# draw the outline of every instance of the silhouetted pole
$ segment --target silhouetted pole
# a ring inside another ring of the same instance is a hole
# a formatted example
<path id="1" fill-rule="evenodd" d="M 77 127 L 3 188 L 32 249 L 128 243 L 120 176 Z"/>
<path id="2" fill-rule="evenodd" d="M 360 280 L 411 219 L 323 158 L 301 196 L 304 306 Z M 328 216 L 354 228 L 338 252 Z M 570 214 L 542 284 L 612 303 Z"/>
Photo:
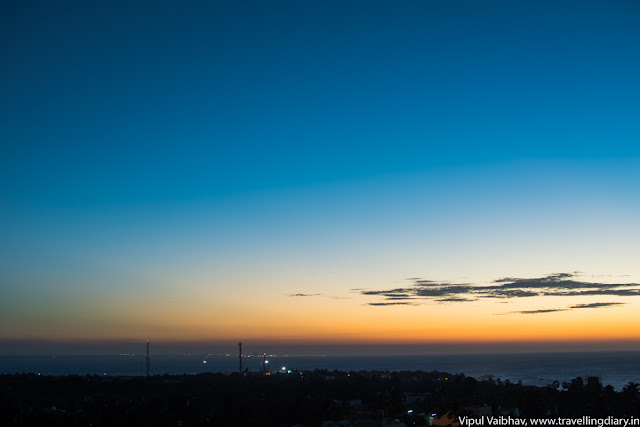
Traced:
<path id="1" fill-rule="evenodd" d="M 238 343 L 239 348 L 239 352 L 238 356 L 239 360 L 239 373 L 242 374 L 242 343 Z"/>
<path id="2" fill-rule="evenodd" d="M 150 375 L 150 361 L 149 344 L 149 340 L 147 340 L 146 363 L 146 377 L 148 378 Z"/>

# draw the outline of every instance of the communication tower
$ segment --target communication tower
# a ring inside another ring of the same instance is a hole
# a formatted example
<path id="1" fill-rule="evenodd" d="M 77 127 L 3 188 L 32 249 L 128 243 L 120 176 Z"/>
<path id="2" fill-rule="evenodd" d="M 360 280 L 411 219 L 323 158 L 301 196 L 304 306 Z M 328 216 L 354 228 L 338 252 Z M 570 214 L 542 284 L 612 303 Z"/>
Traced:
<path id="1" fill-rule="evenodd" d="M 147 345 L 146 352 L 146 377 L 148 378 L 150 375 L 150 361 L 149 344 L 149 340 L 147 340 L 146 345 Z"/>

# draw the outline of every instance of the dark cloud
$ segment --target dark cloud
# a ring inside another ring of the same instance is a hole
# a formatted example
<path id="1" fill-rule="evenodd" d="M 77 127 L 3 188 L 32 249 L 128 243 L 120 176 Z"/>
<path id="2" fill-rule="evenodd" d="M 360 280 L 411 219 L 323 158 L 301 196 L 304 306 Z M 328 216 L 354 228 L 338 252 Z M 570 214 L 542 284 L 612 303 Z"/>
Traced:
<path id="1" fill-rule="evenodd" d="M 567 292 L 560 295 L 567 296 L 605 296 L 636 296 L 640 295 L 640 289 L 594 289 L 590 290 Z"/>
<path id="2" fill-rule="evenodd" d="M 538 309 L 540 310 L 536 310 L 522 311 L 514 312 L 512 313 L 527 314 L 535 314 L 546 313 L 563 311 L 567 311 L 569 309 Z"/>
<path id="3" fill-rule="evenodd" d="M 579 304 L 571 306 L 567 308 L 549 309 L 529 310 L 506 313 L 504 314 L 536 314 L 554 312 L 566 311 L 578 309 L 589 308 L 600 308 L 617 306 L 626 304 L 627 303 L 613 302 L 605 302 L 603 303 L 597 303 Z"/>
<path id="4" fill-rule="evenodd" d="M 377 295 L 389 297 L 405 296 L 408 297 L 415 291 L 411 288 L 398 288 L 394 289 L 381 291 L 360 291 L 364 295 Z"/>
<path id="5" fill-rule="evenodd" d="M 528 290 L 516 289 L 501 289 L 499 290 L 492 291 L 488 291 L 482 296 L 485 298 L 507 298 L 528 297 L 537 296 L 541 293 Z"/>
<path id="6" fill-rule="evenodd" d="M 463 302 L 474 301 L 477 299 L 472 299 L 457 297 L 452 297 L 448 298 L 437 299 L 434 301 L 441 302 Z"/>
<path id="7" fill-rule="evenodd" d="M 380 302 L 376 303 L 368 303 L 364 305 L 375 306 L 382 306 L 401 305 L 416 305 L 415 303 L 409 302 Z"/>
<path id="8" fill-rule="evenodd" d="M 584 281 L 579 279 L 582 273 L 577 271 L 570 273 L 556 273 L 541 277 L 533 278 L 524 278 L 506 277 L 495 280 L 489 284 L 455 283 L 430 280 L 422 278 L 415 278 L 407 279 L 412 285 L 384 290 L 358 289 L 351 290 L 362 295 L 377 297 L 388 303 L 379 302 L 370 304 L 379 305 L 399 305 L 398 300 L 402 300 L 404 305 L 408 305 L 408 301 L 423 300 L 429 300 L 437 302 L 464 302 L 490 298 L 499 299 L 529 298 L 539 296 L 616 296 L 621 297 L 640 296 L 640 283 L 602 283 L 595 281 Z M 593 303 L 557 309 L 528 310 L 517 313 L 528 314 L 544 313 L 582 308 L 594 308 L 615 306 L 623 303 Z"/>
<path id="9" fill-rule="evenodd" d="M 508 286 L 515 286 L 534 287 L 545 286 L 551 283 L 555 283 L 575 276 L 575 273 L 558 273 L 554 274 L 551 274 L 541 278 L 512 278 L 508 277 L 495 280 L 494 283 L 504 283 Z"/>
<path id="10" fill-rule="evenodd" d="M 588 308 L 595 308 L 608 307 L 627 304 L 626 303 L 614 302 L 607 302 L 605 303 L 598 303 L 580 304 L 572 306 L 571 309 Z"/>
<path id="11" fill-rule="evenodd" d="M 420 288 L 415 291 L 415 295 L 422 297 L 445 297 L 455 295 L 462 295 L 471 293 L 474 289 L 473 286 L 465 284 L 453 284 L 451 285 L 438 285 L 437 287 L 427 288 Z"/>

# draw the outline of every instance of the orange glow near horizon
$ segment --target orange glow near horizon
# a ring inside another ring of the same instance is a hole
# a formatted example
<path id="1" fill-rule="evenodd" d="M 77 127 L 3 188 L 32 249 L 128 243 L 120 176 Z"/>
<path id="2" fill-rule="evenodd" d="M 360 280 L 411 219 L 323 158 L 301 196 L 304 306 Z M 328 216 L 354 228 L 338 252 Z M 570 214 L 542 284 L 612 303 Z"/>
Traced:
<path id="1" fill-rule="evenodd" d="M 482 299 L 472 301 L 445 303 L 427 300 L 410 300 L 414 305 L 371 306 L 367 304 L 381 300 L 356 293 L 335 291 L 336 297 L 327 297 L 323 295 L 291 296 L 283 285 L 280 292 L 259 288 L 217 291 L 203 286 L 190 285 L 178 296 L 162 289 L 148 297 L 143 293 L 130 294 L 128 299 L 122 299 L 119 294 L 97 296 L 78 293 L 74 298 L 58 299 L 55 294 L 42 296 L 30 306 L 10 315 L 10 321 L 0 323 L 0 340 L 36 339 L 81 342 L 119 340 L 136 341 L 153 337 L 152 341 L 173 342 L 234 342 L 240 341 L 283 343 L 306 345 L 374 345 L 468 344 L 549 343 L 556 344 L 616 342 L 640 340 L 640 333 L 636 326 L 640 321 L 640 303 L 629 298 L 610 296 L 606 307 L 571 309 L 600 302 L 588 297 L 572 298 L 559 296 L 526 298 Z"/>
<path id="2" fill-rule="evenodd" d="M 135 306 L 123 307 L 116 313 L 94 312 L 91 317 L 71 312 L 50 319 L 40 316 L 13 329 L 2 328 L 2 338 L 15 339 L 22 337 L 78 341 L 94 339 L 114 340 L 118 339 L 135 340 L 142 336 L 169 341 L 248 340 L 318 343 L 383 344 L 520 342 L 557 342 L 623 340 L 636 340 L 640 338 L 636 325 L 640 317 L 631 305 L 627 306 L 540 314 L 513 314 L 503 308 L 506 304 L 478 303 L 471 309 L 459 309 L 452 311 L 450 306 L 438 305 L 383 307 L 364 306 L 348 300 L 321 304 L 310 300 L 285 309 L 269 304 L 254 303 L 243 306 L 243 312 L 234 313 L 233 307 L 211 309 L 204 304 L 181 309 L 175 304 L 166 304 L 164 308 L 150 307 L 141 312 L 134 310 Z"/>

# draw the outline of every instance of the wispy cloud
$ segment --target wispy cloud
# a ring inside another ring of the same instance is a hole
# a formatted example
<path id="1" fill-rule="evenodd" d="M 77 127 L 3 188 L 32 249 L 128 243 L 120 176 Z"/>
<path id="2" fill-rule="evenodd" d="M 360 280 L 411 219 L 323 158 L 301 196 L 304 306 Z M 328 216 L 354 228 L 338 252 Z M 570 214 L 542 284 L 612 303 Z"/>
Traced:
<path id="1" fill-rule="evenodd" d="M 580 304 L 572 306 L 571 309 L 590 308 L 613 307 L 611 306 L 623 305 L 627 303 L 613 302 L 606 302 L 604 303 L 598 303 Z"/>
<path id="2" fill-rule="evenodd" d="M 416 305 L 416 303 L 410 302 L 375 302 L 373 303 L 368 303 L 365 305 L 374 306 L 383 306 L 402 305 Z"/>
<path id="3" fill-rule="evenodd" d="M 528 298 L 542 296 L 563 296 L 567 297 L 588 296 L 616 296 L 621 297 L 640 296 L 640 283 L 608 283 L 580 280 L 581 272 L 557 273 L 535 278 L 524 278 L 506 277 L 497 279 L 488 284 L 458 283 L 431 280 L 415 277 L 408 279 L 408 286 L 380 290 L 362 289 L 351 289 L 361 295 L 381 298 L 383 302 L 379 301 L 368 305 L 397 305 L 418 300 L 452 303 L 473 301 L 481 299 L 505 299 Z M 598 308 L 615 306 L 624 303 L 594 303 L 577 305 L 565 308 L 532 310 L 517 312 L 524 314 L 532 314 L 545 313 L 583 308 Z"/>
<path id="4" fill-rule="evenodd" d="M 575 310 L 576 309 L 593 308 L 597 308 L 610 307 L 627 304 L 626 303 L 614 302 L 606 302 L 600 303 L 579 304 L 571 306 L 566 308 L 548 309 L 529 310 L 521 311 L 517 311 L 503 314 L 535 314 L 555 312 Z"/>
<path id="5" fill-rule="evenodd" d="M 554 312 L 567 311 L 568 309 L 564 308 L 566 309 L 546 309 L 530 310 L 507 313 L 505 314 L 511 314 L 515 313 L 524 314 L 537 314 Z"/>
<path id="6" fill-rule="evenodd" d="M 434 301 L 441 302 L 463 302 L 474 301 L 477 299 L 473 299 L 458 297 L 448 297 L 450 298 L 445 298 L 437 299 Z"/>

